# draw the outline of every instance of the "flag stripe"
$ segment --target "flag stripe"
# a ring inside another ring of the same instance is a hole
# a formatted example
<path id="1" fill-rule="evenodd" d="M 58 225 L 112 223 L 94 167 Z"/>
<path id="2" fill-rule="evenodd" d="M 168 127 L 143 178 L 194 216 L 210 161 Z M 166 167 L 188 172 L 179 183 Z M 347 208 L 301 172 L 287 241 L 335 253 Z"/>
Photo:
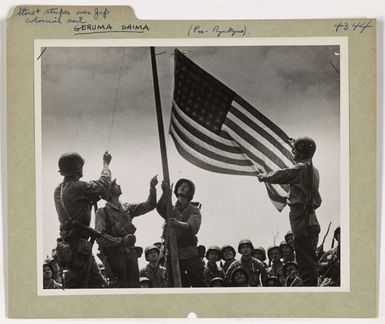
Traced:
<path id="1" fill-rule="evenodd" d="M 176 114 L 172 114 L 171 119 L 170 128 L 172 124 L 177 131 L 180 137 L 186 138 L 191 141 L 207 150 L 212 151 L 215 153 L 232 159 L 248 161 L 248 164 L 244 165 L 251 165 L 252 163 L 248 157 L 247 158 L 239 147 L 239 153 L 235 153 L 229 152 L 217 147 L 211 143 L 206 142 L 199 137 L 192 134 L 184 127 L 180 123 L 177 119 Z"/>
<path id="2" fill-rule="evenodd" d="M 262 114 L 245 100 L 236 94 L 233 100 L 237 102 L 249 112 L 269 128 L 283 140 L 284 142 L 289 143 L 290 138 L 289 137 L 286 133 L 275 124 Z"/>
<path id="3" fill-rule="evenodd" d="M 252 152 L 249 149 L 251 145 L 244 141 L 234 132 L 230 129 L 224 126 L 224 130 L 228 131 L 232 137 L 237 139 L 242 151 L 246 155 L 256 163 L 256 164 L 260 166 L 260 170 L 261 169 L 267 172 L 268 172 L 272 171 L 272 167 L 271 169 L 261 158 L 257 156 Z M 243 142 L 245 143 L 243 146 Z"/>
<path id="4" fill-rule="evenodd" d="M 230 165 L 224 162 L 217 160 L 211 158 L 200 153 L 196 151 L 191 147 L 186 144 L 174 131 L 170 134 L 173 135 L 173 139 L 177 141 L 184 149 L 186 151 L 192 155 L 196 157 L 201 159 L 207 163 L 212 165 L 216 165 L 222 168 L 227 169 L 234 169 L 238 171 L 254 172 L 258 172 L 258 170 L 255 166 L 255 165 L 250 166 L 246 166 Z"/>
<path id="5" fill-rule="evenodd" d="M 215 160 L 229 164 L 229 168 L 236 165 L 241 166 L 251 166 L 254 164 L 249 160 L 243 159 L 241 160 L 228 157 L 222 154 L 217 154 L 214 149 L 210 150 L 203 147 L 198 144 L 190 138 L 181 132 L 179 128 L 175 127 L 172 121 L 171 128 L 171 132 L 179 137 L 181 141 L 182 141 L 187 145 L 196 151 L 203 155 Z"/>
<path id="6" fill-rule="evenodd" d="M 249 135 L 249 138 L 254 140 L 250 144 L 254 145 L 256 143 L 260 145 L 255 148 L 259 150 L 260 147 L 264 148 L 268 151 L 271 152 L 271 156 L 274 156 L 275 158 L 274 162 L 280 160 L 285 166 L 292 165 L 292 162 L 284 155 L 282 153 L 279 149 L 271 144 L 266 138 L 262 136 L 251 127 L 247 124 L 247 120 L 244 122 L 238 118 L 234 114 L 230 114 L 224 125 L 229 124 L 228 121 L 230 121 L 245 133 Z M 268 154 L 267 157 L 271 157 Z M 235 129 L 232 130 L 236 131 Z M 261 153 L 264 154 L 264 152 Z"/>
<path id="7" fill-rule="evenodd" d="M 221 173 L 254 176 L 262 172 L 269 172 L 278 168 L 287 168 L 294 165 L 291 150 L 290 139 L 285 132 L 232 90 L 189 59 L 179 51 L 175 49 L 175 73 L 172 112 L 169 132 L 175 144 L 177 150 L 186 160 L 199 167 L 209 171 Z M 269 197 L 276 208 L 281 211 L 286 204 L 287 194 L 289 189 L 289 185 L 265 184 Z"/>
<path id="8" fill-rule="evenodd" d="M 227 117 L 231 119 L 231 114 L 235 115 L 235 116 L 245 124 L 249 126 L 252 131 L 257 133 L 263 138 L 270 142 L 269 146 L 274 148 L 279 154 L 284 156 L 283 160 L 287 159 L 289 165 L 293 165 L 293 161 L 291 151 L 291 147 L 289 144 L 283 145 L 281 140 L 272 130 L 268 128 L 263 124 L 254 116 L 247 111 L 244 107 L 239 105 L 237 102 L 233 101 L 232 106 L 230 113 Z"/>
<path id="9" fill-rule="evenodd" d="M 258 165 L 258 169 L 262 169 L 265 172 L 271 172 L 273 169 L 260 158 L 252 152 L 256 150 L 249 143 L 244 140 L 236 133 L 230 129 L 226 127 L 224 129 L 230 133 L 233 138 L 237 140 L 240 146 L 242 151 L 252 160 Z M 272 185 L 279 190 L 280 190 L 281 193 L 285 195 L 287 194 L 289 190 L 288 186 L 282 185 Z M 272 164 L 269 160 L 265 161 L 271 164 Z M 280 189 L 277 188 L 282 188 L 284 192 L 283 193 Z M 251 152 L 250 149 L 252 150 Z"/>
<path id="10" fill-rule="evenodd" d="M 180 143 L 178 141 L 173 133 L 171 133 L 171 137 L 173 138 L 175 145 L 179 153 L 187 160 L 191 163 L 199 167 L 209 171 L 218 173 L 227 174 L 238 175 L 255 176 L 259 173 L 255 171 L 247 171 L 237 170 L 233 168 L 229 169 L 218 166 L 218 163 L 212 164 L 208 163 L 205 158 L 197 157 L 191 153 Z"/>
<path id="11" fill-rule="evenodd" d="M 173 109 L 173 113 L 180 124 L 185 128 L 193 135 L 203 140 L 207 143 L 218 148 L 228 152 L 235 153 L 242 153 L 237 143 L 233 140 L 226 139 L 219 136 L 209 131 L 196 122 L 185 114 L 183 112 L 178 106 L 174 100 Z"/>
<path id="12" fill-rule="evenodd" d="M 268 195 L 273 204 L 278 210 L 278 211 L 282 211 L 282 210 L 286 205 L 286 196 L 279 195 L 272 184 L 265 183 Z"/>
<path id="13" fill-rule="evenodd" d="M 287 166 L 283 163 L 281 159 L 276 156 L 275 154 L 259 141 L 253 137 L 238 125 L 229 119 L 226 119 L 224 125 L 228 126 L 228 127 L 236 133 L 261 154 L 265 156 L 277 166 L 281 168 L 286 168 Z"/>

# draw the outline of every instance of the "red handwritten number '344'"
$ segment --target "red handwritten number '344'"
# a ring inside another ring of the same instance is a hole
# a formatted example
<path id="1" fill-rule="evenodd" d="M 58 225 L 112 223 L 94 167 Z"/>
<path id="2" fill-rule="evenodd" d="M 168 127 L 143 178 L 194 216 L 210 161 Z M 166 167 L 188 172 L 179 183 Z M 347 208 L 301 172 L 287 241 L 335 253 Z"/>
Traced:
<path id="1" fill-rule="evenodd" d="M 346 22 L 344 23 L 339 23 L 334 25 L 335 27 L 335 31 L 337 32 L 342 30 L 347 31 L 350 29 L 354 31 L 359 30 L 361 34 L 362 33 L 368 28 L 374 27 L 371 24 L 371 19 L 370 21 L 365 23 L 366 22 L 352 23 L 350 24 Z"/>

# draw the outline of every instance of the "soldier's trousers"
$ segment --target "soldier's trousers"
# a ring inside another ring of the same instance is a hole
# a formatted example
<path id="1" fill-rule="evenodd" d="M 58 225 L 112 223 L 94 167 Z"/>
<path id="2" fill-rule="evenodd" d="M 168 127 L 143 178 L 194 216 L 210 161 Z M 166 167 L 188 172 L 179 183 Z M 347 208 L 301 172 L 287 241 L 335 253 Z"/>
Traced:
<path id="1" fill-rule="evenodd" d="M 316 260 L 316 254 L 314 246 L 311 238 L 302 236 L 298 238 L 294 238 L 294 244 L 296 256 L 296 260 L 298 265 L 298 269 L 302 279 L 304 286 L 318 286 L 318 266 Z"/>
<path id="2" fill-rule="evenodd" d="M 74 262 L 72 266 L 68 267 L 67 271 L 64 277 L 64 288 L 74 289 L 79 288 L 104 288 L 106 285 L 106 283 L 102 276 L 98 266 L 92 254 L 86 255 L 74 255 L 75 260 L 82 260 L 81 263 Z"/>
<path id="3" fill-rule="evenodd" d="M 124 253 L 114 254 L 115 255 L 108 258 L 114 278 L 117 282 L 116 284 L 116 288 L 140 288 L 139 277 L 139 272 L 137 256 L 136 250 L 133 247 L 128 254 Z"/>
<path id="4" fill-rule="evenodd" d="M 304 284 L 304 286 L 318 286 L 318 265 L 316 255 L 316 247 L 318 242 L 319 230 L 319 226 L 310 226 L 308 217 L 305 210 L 302 208 L 291 208 L 290 215 L 292 230 L 294 237 L 294 244 L 296 259 L 298 265 L 298 269 Z"/>
<path id="5" fill-rule="evenodd" d="M 181 275 L 182 287 L 207 287 L 207 285 L 203 274 L 204 270 L 204 266 L 201 259 L 197 256 L 195 257 L 183 260 L 179 260 L 180 274 Z M 167 262 L 167 267 L 169 278 L 169 286 L 173 288 L 173 278 L 171 268 L 171 262 Z"/>

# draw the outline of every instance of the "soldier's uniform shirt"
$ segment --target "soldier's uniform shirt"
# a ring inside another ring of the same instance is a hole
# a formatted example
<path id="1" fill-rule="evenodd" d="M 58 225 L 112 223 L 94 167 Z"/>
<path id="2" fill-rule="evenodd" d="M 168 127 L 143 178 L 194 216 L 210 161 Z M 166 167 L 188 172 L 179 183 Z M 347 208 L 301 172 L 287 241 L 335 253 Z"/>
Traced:
<path id="1" fill-rule="evenodd" d="M 238 261 L 235 258 L 229 261 L 224 261 L 222 264 L 222 268 L 224 271 L 225 275 L 227 274 L 228 270 L 228 269 L 231 265 L 233 262 Z M 230 273 L 229 276 L 231 275 Z"/>
<path id="2" fill-rule="evenodd" d="M 296 208 L 303 208 L 310 200 L 309 186 L 310 182 L 309 175 L 310 161 L 296 163 L 295 167 L 270 172 L 266 174 L 263 181 L 275 184 L 289 184 L 290 186 L 288 201 L 289 206 Z M 307 224 L 305 221 L 305 217 L 300 217 L 296 214 L 290 214 L 290 223 L 294 237 L 303 235 L 304 231 L 307 231 Z M 319 183 L 320 179 L 318 170 L 313 165 L 313 191 L 312 196 L 314 209 L 317 209 L 321 204 L 322 200 L 319 191 Z M 315 218 L 313 221 L 317 222 Z"/>
<path id="3" fill-rule="evenodd" d="M 89 227 L 91 218 L 91 211 L 93 203 L 97 201 L 102 193 L 109 187 L 111 180 L 111 172 L 106 166 L 102 171 L 100 178 L 98 180 L 89 182 L 78 181 L 72 177 L 65 177 L 63 183 L 58 186 L 54 193 L 54 200 L 60 224 L 60 235 L 62 239 L 70 244 L 72 255 L 72 262 L 67 267 L 68 270 L 64 284 L 64 288 L 99 288 L 105 286 L 105 282 L 96 263 L 91 251 L 91 245 L 88 240 L 88 234 L 83 232 L 79 229 L 74 229 L 68 215 L 69 214 L 72 220 Z"/>
<path id="4" fill-rule="evenodd" d="M 172 211 L 172 217 L 180 221 L 189 223 L 190 227 L 188 231 L 183 228 L 176 227 L 175 230 L 177 241 L 178 248 L 181 248 L 193 246 L 196 247 L 198 240 L 196 236 L 200 228 L 201 222 L 201 215 L 200 211 L 197 207 L 190 203 L 186 207 L 182 208 L 177 200 L 177 202 Z M 161 216 L 166 219 L 167 215 L 166 214 L 165 202 L 163 194 L 157 205 L 157 210 L 160 215 Z"/>
<path id="5" fill-rule="evenodd" d="M 137 253 L 134 246 L 122 246 L 123 238 L 128 234 L 134 234 L 136 229 L 132 222 L 133 218 L 149 212 L 155 208 L 156 204 L 156 188 L 151 188 L 148 198 L 145 202 L 134 204 L 127 203 L 118 205 L 113 203 L 107 202 L 104 208 L 101 208 L 97 211 L 95 219 L 95 229 L 108 235 L 112 242 L 102 238 L 98 238 L 97 242 L 101 251 L 107 256 L 110 268 L 113 274 L 117 278 L 117 282 L 118 287 L 139 287 L 139 273 L 137 257 Z"/>
<path id="6" fill-rule="evenodd" d="M 197 207 L 190 203 L 185 207 L 183 209 L 178 202 L 178 200 L 173 208 L 171 217 L 173 217 L 180 221 L 189 223 L 189 229 L 187 230 L 183 228 L 176 227 L 174 228 L 176 236 L 178 249 L 180 270 L 181 278 L 183 287 L 193 286 L 194 287 L 206 287 L 207 285 L 204 279 L 203 274 L 204 266 L 198 254 L 197 245 L 198 240 L 196 236 L 199 230 L 201 223 L 201 215 L 200 211 Z M 157 210 L 161 217 L 166 218 L 167 217 L 166 210 L 166 201 L 164 195 L 162 195 L 157 204 Z M 172 286 L 172 276 L 169 274 L 169 281 Z M 171 266 L 168 264 L 168 272 L 171 273 Z"/>
<path id="7" fill-rule="evenodd" d="M 204 277 L 207 284 L 208 285 L 210 285 L 212 279 L 219 277 L 223 279 L 225 279 L 225 273 L 223 269 L 216 264 L 212 265 L 208 262 L 205 266 L 204 271 Z"/>
<path id="8" fill-rule="evenodd" d="M 87 237 L 88 236 L 72 229 L 72 226 L 68 225 L 69 221 L 68 216 L 62 205 L 61 198 L 61 189 L 63 186 L 63 191 L 62 195 L 63 203 L 67 211 L 73 220 L 81 224 L 88 226 L 90 225 L 91 217 L 91 211 L 93 203 L 97 201 L 102 193 L 109 187 L 111 180 L 111 173 L 108 168 L 104 168 L 99 179 L 95 181 L 88 182 L 82 181 L 77 181 L 70 177 L 65 177 L 64 182 L 57 187 L 54 194 L 55 205 L 60 223 L 60 230 L 61 236 L 65 241 L 70 236 L 69 238 Z"/>
<path id="9" fill-rule="evenodd" d="M 167 271 L 165 267 L 158 265 L 158 266 L 154 268 L 152 267 L 148 264 L 146 267 L 140 270 L 140 277 L 146 277 L 150 280 L 152 289 L 153 288 L 163 288 L 168 287 L 168 284 Z"/>
<path id="10" fill-rule="evenodd" d="M 285 265 L 281 262 L 279 262 L 274 264 L 273 264 L 265 270 L 267 270 L 268 277 L 274 277 L 278 278 L 279 281 L 282 287 L 283 285 L 284 287 L 286 279 L 283 273 L 283 265 Z"/>
<path id="11" fill-rule="evenodd" d="M 228 283 L 230 281 L 233 270 L 240 267 L 246 270 L 248 274 L 250 286 L 262 286 L 268 277 L 265 267 L 261 261 L 253 257 L 246 259 L 242 255 L 240 261 L 236 261 L 231 264 L 226 273 L 226 279 Z"/>

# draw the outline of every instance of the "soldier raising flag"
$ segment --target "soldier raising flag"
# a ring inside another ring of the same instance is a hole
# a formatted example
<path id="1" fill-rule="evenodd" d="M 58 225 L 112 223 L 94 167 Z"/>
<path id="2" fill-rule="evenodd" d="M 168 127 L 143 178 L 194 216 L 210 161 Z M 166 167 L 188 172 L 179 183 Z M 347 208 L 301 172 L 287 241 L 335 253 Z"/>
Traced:
<path id="1" fill-rule="evenodd" d="M 278 184 L 289 184 L 290 186 L 288 201 L 290 208 L 290 215 L 289 213 L 291 227 L 294 237 L 294 243 L 299 271 L 302 276 L 303 282 L 305 286 L 317 286 L 318 282 L 317 275 L 318 275 L 316 255 L 316 250 L 320 228 L 315 211 L 320 205 L 322 200 L 318 190 L 319 186 L 319 175 L 318 170 L 312 165 L 312 158 L 316 150 L 316 143 L 311 139 L 306 137 L 296 139 L 293 145 L 293 152 L 296 163 L 295 167 L 275 171 L 268 173 L 262 173 L 258 175 L 258 179 L 262 182 Z"/>
<path id="2" fill-rule="evenodd" d="M 80 181 L 83 175 L 84 159 L 77 153 L 66 153 L 61 156 L 58 162 L 60 174 L 64 177 L 63 181 L 56 189 L 54 193 L 54 200 L 60 223 L 60 235 L 62 240 L 58 243 L 57 252 L 62 265 L 66 267 L 68 271 L 65 277 L 64 288 L 100 288 L 105 287 L 105 282 L 103 278 L 92 254 L 92 238 L 90 242 L 90 233 L 86 229 L 90 224 L 92 207 L 100 197 L 100 196 L 110 184 L 111 180 L 111 173 L 109 169 L 109 165 L 111 160 L 111 155 L 106 152 L 103 156 L 103 169 L 99 180 L 88 182 Z"/>

